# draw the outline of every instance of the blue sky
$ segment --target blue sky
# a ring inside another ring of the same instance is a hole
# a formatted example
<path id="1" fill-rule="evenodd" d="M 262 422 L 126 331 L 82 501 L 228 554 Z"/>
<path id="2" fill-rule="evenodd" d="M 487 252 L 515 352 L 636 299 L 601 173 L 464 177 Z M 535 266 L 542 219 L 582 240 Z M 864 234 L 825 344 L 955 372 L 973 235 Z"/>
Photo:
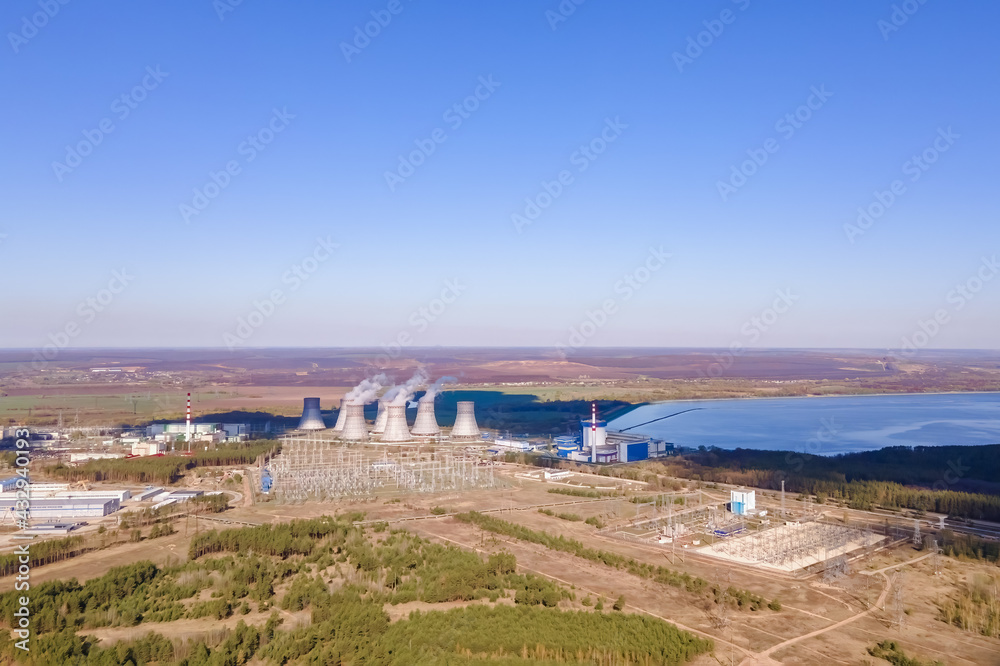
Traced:
<path id="1" fill-rule="evenodd" d="M 563 17 L 558 2 L 264 2 L 71 2 L 11 0 L 0 8 L 4 202 L 0 233 L 4 318 L 0 346 L 40 348 L 54 338 L 74 346 L 378 346 L 403 337 L 404 345 L 675 346 L 846 347 L 897 349 L 918 334 L 917 347 L 995 348 L 1000 315 L 1000 280 L 991 259 L 1000 249 L 995 177 L 1000 140 L 996 3 L 787 2 L 617 3 L 588 0 Z M 898 194 L 864 229 L 857 225 L 859 207 L 877 212 L 895 180 Z M 528 199 L 546 205 L 532 221 Z M 926 151 L 933 164 L 911 162 Z"/>

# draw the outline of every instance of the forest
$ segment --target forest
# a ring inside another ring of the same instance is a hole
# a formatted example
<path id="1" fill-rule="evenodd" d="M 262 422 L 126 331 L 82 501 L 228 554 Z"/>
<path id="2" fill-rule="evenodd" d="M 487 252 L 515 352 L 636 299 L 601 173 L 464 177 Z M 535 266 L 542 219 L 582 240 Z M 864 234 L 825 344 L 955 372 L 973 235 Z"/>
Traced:
<path id="1" fill-rule="evenodd" d="M 636 466 L 605 469 L 603 473 L 633 477 L 658 474 L 703 481 L 743 485 L 779 491 L 783 480 L 787 491 L 843 501 L 850 508 L 868 510 L 878 507 L 941 513 L 959 518 L 1000 521 L 1000 445 L 970 447 L 893 447 L 874 451 L 829 457 L 792 452 L 741 449 L 731 450 L 714 449 L 687 453 L 677 457 Z M 962 492 L 959 487 L 983 489 L 987 492 Z"/>
<path id="2" fill-rule="evenodd" d="M 681 664 L 713 648 L 712 644 L 660 620 L 623 613 L 624 600 L 615 603 L 615 609 L 601 612 L 577 601 L 575 592 L 545 578 L 519 573 L 515 556 L 501 551 L 484 558 L 459 548 L 432 543 L 403 530 L 390 530 L 383 524 L 366 529 L 352 524 L 357 514 L 203 533 L 192 543 L 189 561 L 162 569 L 147 561 L 113 568 L 104 575 L 81 584 L 75 580 L 45 582 L 31 588 L 32 623 L 36 635 L 30 654 L 15 648 L 6 631 L 0 641 L 0 661 L 40 665 L 170 664 L 180 666 L 307 663 L 436 664 Z M 105 645 L 87 634 L 101 627 L 140 627 L 145 623 L 204 618 L 222 620 L 235 616 L 239 619 L 234 628 L 211 638 L 184 641 L 151 633 L 136 641 Z M 429 603 L 458 602 L 469 605 L 444 611 L 415 612 L 393 624 L 385 606 L 418 600 Z M 0 623 L 13 627 L 21 591 L 0 595 Z M 308 624 L 286 629 L 277 611 L 308 613 Z"/>
<path id="3" fill-rule="evenodd" d="M 199 452 L 191 456 L 172 455 L 130 458 L 92 460 L 82 465 L 71 467 L 61 463 L 45 470 L 51 475 L 69 481 L 109 481 L 167 485 L 178 481 L 185 471 L 198 467 L 251 465 L 262 454 L 273 454 L 279 450 L 279 443 L 272 440 L 251 440 L 247 442 L 223 445 L 215 449 Z"/>

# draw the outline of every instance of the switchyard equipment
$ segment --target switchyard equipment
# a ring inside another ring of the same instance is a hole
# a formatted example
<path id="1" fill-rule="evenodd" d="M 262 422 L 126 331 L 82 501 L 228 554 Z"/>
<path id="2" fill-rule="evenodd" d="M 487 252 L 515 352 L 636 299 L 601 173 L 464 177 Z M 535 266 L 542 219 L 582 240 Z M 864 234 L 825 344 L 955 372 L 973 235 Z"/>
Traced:
<path id="1" fill-rule="evenodd" d="M 492 467 L 482 464 L 478 457 L 463 452 L 427 453 L 420 454 L 406 446 L 389 448 L 366 445 L 348 447 L 321 437 L 300 436 L 284 439 L 281 451 L 271 462 L 269 468 L 273 479 L 271 495 L 284 502 L 319 501 L 349 497 L 369 497 L 380 489 L 410 492 L 432 492 L 496 487 L 498 483 Z"/>
<path id="2" fill-rule="evenodd" d="M 320 398 L 316 397 L 308 397 L 304 399 L 303 412 L 298 427 L 299 430 L 323 430 L 327 428 L 321 414 Z"/>
<path id="3" fill-rule="evenodd" d="M 886 538 L 872 533 L 869 528 L 862 529 L 817 522 L 790 523 L 744 536 L 727 539 L 701 550 L 706 554 L 745 563 L 765 566 L 789 571 L 804 568 L 859 549 L 873 547 Z"/>

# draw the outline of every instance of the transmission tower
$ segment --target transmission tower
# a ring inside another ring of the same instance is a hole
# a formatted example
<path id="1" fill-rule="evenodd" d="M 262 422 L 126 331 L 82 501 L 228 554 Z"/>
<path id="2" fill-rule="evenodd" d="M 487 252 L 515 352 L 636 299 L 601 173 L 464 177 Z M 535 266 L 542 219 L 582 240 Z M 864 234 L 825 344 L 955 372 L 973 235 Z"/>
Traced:
<path id="1" fill-rule="evenodd" d="M 890 578 L 889 607 L 889 613 L 890 623 L 902 631 L 906 619 L 904 600 L 904 586 L 903 575 L 901 571 L 895 571 Z"/>
<path id="2" fill-rule="evenodd" d="M 785 482 L 783 479 L 781 482 L 781 518 L 785 519 L 786 515 L 785 492 Z"/>

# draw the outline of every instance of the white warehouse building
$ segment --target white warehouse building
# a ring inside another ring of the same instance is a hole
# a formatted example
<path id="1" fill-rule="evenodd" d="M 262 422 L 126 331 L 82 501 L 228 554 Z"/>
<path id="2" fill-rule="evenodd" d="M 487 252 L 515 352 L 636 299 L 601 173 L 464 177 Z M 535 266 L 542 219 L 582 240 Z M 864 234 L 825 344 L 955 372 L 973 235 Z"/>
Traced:
<path id="1" fill-rule="evenodd" d="M 101 517 L 109 515 L 119 510 L 120 506 L 119 500 L 115 498 L 99 498 L 77 499 L 49 498 L 45 499 L 31 499 L 28 511 L 28 518 L 33 520 L 56 519 L 68 519 L 88 517 Z M 17 499 L 0 498 L 0 513 L 6 516 L 17 511 Z"/>

